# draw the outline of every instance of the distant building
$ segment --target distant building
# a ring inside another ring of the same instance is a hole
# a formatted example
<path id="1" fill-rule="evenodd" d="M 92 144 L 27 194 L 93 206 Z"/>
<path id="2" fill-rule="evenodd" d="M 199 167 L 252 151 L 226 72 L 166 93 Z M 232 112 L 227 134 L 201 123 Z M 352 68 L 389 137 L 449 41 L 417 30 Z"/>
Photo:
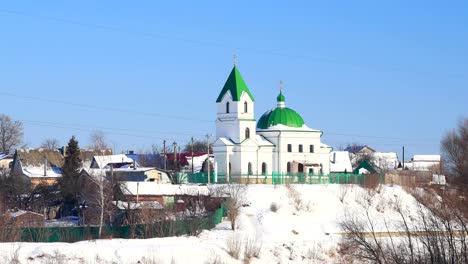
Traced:
<path id="1" fill-rule="evenodd" d="M 399 160 L 398 161 L 398 156 L 396 152 L 374 152 L 372 155 L 372 160 L 371 160 L 374 165 L 381 170 L 394 170 L 398 168 Z"/>
<path id="2" fill-rule="evenodd" d="M 137 162 L 133 159 L 123 154 L 119 154 L 117 155 L 112 155 L 94 156 L 89 168 L 84 168 L 82 173 L 84 173 L 89 176 L 96 177 L 100 177 L 104 176 L 108 178 L 113 176 L 120 181 L 127 182 L 125 181 L 134 182 L 146 182 L 165 183 L 163 184 L 171 183 L 169 172 L 152 167 L 139 167 Z"/>
<path id="3" fill-rule="evenodd" d="M 41 184 L 44 185 L 51 185 L 57 183 L 57 179 L 62 176 L 61 168 L 64 162 L 64 158 L 58 149 L 50 149 L 40 148 L 38 149 L 17 149 L 14 156 L 11 173 L 12 177 L 21 177 L 29 182 L 34 186 Z"/>
<path id="4" fill-rule="evenodd" d="M 350 173 L 353 171 L 350 159 L 350 156 L 348 151 L 332 151 L 330 154 L 330 172 L 333 173 Z"/>
<path id="5" fill-rule="evenodd" d="M 14 155 L 12 164 L 11 175 L 29 180 L 33 186 L 41 184 L 46 185 L 54 185 L 62 175 L 62 171 L 61 169 L 65 161 L 66 147 L 64 147 L 60 149 L 37 148 L 35 149 L 17 149 Z M 80 149 L 80 156 L 83 168 L 88 168 L 91 166 L 94 156 L 98 153 L 112 154 L 111 150 L 98 150 Z"/>
<path id="6" fill-rule="evenodd" d="M 33 212 L 31 211 L 17 210 L 12 212 L 8 212 L 12 222 L 17 226 L 22 227 L 36 227 L 43 226 L 45 221 L 45 219 L 44 215 Z"/>
<path id="7" fill-rule="evenodd" d="M 0 173 L 10 171 L 13 161 L 13 156 L 12 154 L 0 153 Z"/>
<path id="8" fill-rule="evenodd" d="M 362 154 L 367 153 L 372 153 L 376 152 L 374 149 L 366 145 L 351 145 L 343 150 L 353 154 L 358 154 L 358 153 Z"/>
<path id="9" fill-rule="evenodd" d="M 405 169 L 417 171 L 431 171 L 435 169 L 438 170 L 440 167 L 441 160 L 441 156 L 439 155 L 414 155 L 411 161 L 405 161 Z"/>

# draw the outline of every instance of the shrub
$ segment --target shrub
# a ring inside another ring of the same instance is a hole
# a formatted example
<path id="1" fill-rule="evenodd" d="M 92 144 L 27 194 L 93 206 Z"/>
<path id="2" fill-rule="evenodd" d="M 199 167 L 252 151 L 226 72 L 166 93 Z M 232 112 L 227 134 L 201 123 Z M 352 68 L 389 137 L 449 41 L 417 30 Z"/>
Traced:
<path id="1" fill-rule="evenodd" d="M 229 255 L 236 259 L 239 259 L 242 246 L 242 242 L 240 238 L 234 234 L 232 237 L 228 238 L 226 242 L 227 244 L 227 251 Z"/>

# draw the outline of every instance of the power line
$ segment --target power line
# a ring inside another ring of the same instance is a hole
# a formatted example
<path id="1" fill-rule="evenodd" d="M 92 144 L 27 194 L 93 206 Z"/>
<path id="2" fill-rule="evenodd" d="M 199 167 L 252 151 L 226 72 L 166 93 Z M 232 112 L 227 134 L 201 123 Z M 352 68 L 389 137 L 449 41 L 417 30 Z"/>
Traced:
<path id="1" fill-rule="evenodd" d="M 97 28 L 103 30 L 118 32 L 135 35 L 139 35 L 152 38 L 173 40 L 190 43 L 202 46 L 206 46 L 228 48 L 231 50 L 243 50 L 283 57 L 319 61 L 325 63 L 349 66 L 360 68 L 368 69 L 375 71 L 380 67 L 373 65 L 361 65 L 354 63 L 343 62 L 333 58 L 312 56 L 305 54 L 289 54 L 281 52 L 252 47 L 242 47 L 240 46 L 234 47 L 225 43 L 212 41 L 189 39 L 176 36 L 171 36 L 159 33 L 122 29 L 122 28 L 112 26 L 87 23 L 66 19 L 48 16 L 33 14 L 10 10 L 0 9 L 0 12 L 14 15 L 46 20 L 74 25 L 91 28 Z M 441 72 L 415 71 L 413 68 L 412 73 L 415 73 L 427 76 L 441 75 Z M 408 73 L 408 69 L 401 69 L 397 67 L 391 67 L 386 69 L 382 69 L 379 71 L 388 72 L 394 71 Z M 467 76 L 459 73 L 446 73 L 442 75 L 454 78 L 464 78 Z"/>
<path id="2" fill-rule="evenodd" d="M 122 131 L 126 131 L 137 132 L 147 134 L 159 134 L 176 135 L 189 136 L 204 137 L 204 135 L 198 134 L 189 133 L 185 133 L 170 131 L 161 131 L 143 130 L 124 128 L 115 128 L 109 127 L 95 126 L 79 124 L 63 123 L 45 121 L 27 120 L 22 119 L 21 121 L 25 123 L 30 123 L 46 125 L 64 126 L 75 127 L 90 129 L 97 130 L 101 130 Z"/>
<path id="3" fill-rule="evenodd" d="M 28 121 L 24 123 L 26 123 L 32 125 L 48 127 L 60 128 L 67 129 L 90 132 L 95 131 L 95 129 L 78 127 L 66 126 L 59 125 L 45 124 Z M 145 135 L 141 135 L 124 133 L 118 132 L 106 131 L 105 133 L 117 135 L 127 136 L 141 138 L 146 138 L 162 140 L 168 138 L 157 137 Z"/>
<path id="4" fill-rule="evenodd" d="M 87 108 L 95 110 L 100 110 L 114 112 L 135 114 L 145 116 L 156 117 L 161 118 L 174 119 L 187 121 L 206 122 L 212 122 L 214 121 L 193 118 L 180 116 L 162 114 L 146 112 L 137 111 L 125 109 L 116 108 L 105 106 L 98 106 L 87 104 L 76 103 L 68 101 L 32 96 L 21 95 L 15 94 L 8 92 L 0 91 L 0 95 L 3 95 L 13 97 L 29 99 L 44 102 L 54 103 L 59 104 L 63 104 L 69 106 L 73 106 L 83 108 Z"/>

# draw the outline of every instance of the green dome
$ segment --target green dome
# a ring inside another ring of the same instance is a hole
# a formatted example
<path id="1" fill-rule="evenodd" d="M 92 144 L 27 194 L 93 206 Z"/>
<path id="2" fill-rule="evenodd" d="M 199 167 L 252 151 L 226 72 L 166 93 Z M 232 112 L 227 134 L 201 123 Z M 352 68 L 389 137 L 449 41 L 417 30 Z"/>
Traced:
<path id="1" fill-rule="evenodd" d="M 262 115 L 257 124 L 257 129 L 267 129 L 272 126 L 278 125 L 282 125 L 290 127 L 299 128 L 304 125 L 304 121 L 300 115 L 295 111 L 289 108 L 283 107 L 278 107 L 269 111 Z M 282 96 L 281 93 L 278 97 Z M 284 95 L 283 98 L 284 100 Z"/>

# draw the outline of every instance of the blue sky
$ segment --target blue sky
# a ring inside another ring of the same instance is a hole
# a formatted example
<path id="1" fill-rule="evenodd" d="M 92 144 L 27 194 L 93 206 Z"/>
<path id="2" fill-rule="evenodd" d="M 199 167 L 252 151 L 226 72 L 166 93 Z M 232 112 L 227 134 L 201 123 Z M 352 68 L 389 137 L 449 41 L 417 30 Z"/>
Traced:
<path id="1" fill-rule="evenodd" d="M 102 130 L 116 151 L 149 149 L 152 144 L 161 146 L 164 139 L 185 145 L 191 137 L 201 138 L 208 133 L 215 135 L 215 101 L 232 67 L 233 54 L 237 54 L 239 69 L 256 100 L 256 118 L 274 106 L 280 80 L 283 80 L 287 106 L 299 112 L 310 127 L 324 131 L 323 142 L 334 147 L 355 143 L 367 144 L 378 150 L 401 152 L 401 146 L 406 145 L 407 155 L 439 153 L 439 140 L 445 132 L 453 128 L 459 118 L 468 116 L 468 6 L 467 2 L 391 1 L 281 1 L 186 1 L 138 1 L 136 5 L 126 1 L 7 1 L 0 8 L 0 112 L 25 122 L 25 141 L 31 147 L 37 147 L 45 138 L 54 137 L 64 144 L 75 134 L 83 147 L 87 145 L 92 130 Z"/>

